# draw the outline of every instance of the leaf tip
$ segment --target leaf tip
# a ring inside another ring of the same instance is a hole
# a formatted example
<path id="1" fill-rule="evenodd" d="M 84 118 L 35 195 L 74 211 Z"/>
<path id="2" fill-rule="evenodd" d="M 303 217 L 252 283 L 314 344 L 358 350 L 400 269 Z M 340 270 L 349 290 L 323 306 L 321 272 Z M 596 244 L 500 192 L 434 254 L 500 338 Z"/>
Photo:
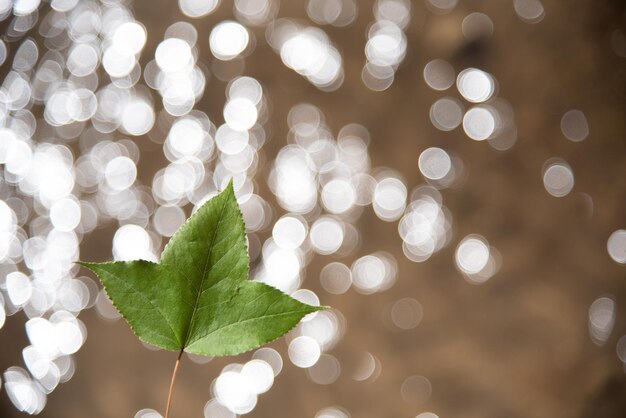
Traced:
<path id="1" fill-rule="evenodd" d="M 307 307 L 308 309 L 309 307 L 311 315 L 313 313 L 325 311 L 333 309 L 332 308 L 332 307 L 324 305 L 307 305 Z"/>
<path id="2" fill-rule="evenodd" d="M 231 177 L 226 186 L 219 194 L 228 193 L 233 195 L 234 196 L 235 195 L 234 186 L 234 181 L 233 177 Z"/>
<path id="3" fill-rule="evenodd" d="M 97 264 L 103 264 L 101 263 L 89 262 L 87 261 L 77 260 L 72 262 L 73 264 L 77 264 L 88 269 L 93 270 L 93 267 Z"/>

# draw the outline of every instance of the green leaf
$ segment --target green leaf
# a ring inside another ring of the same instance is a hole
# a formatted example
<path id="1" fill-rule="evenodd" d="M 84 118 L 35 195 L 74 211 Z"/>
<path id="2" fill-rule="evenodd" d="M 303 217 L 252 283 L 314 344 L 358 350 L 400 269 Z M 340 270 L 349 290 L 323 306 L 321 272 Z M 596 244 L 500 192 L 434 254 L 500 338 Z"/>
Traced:
<path id="1" fill-rule="evenodd" d="M 244 222 L 235 197 L 231 181 L 226 189 L 199 208 L 180 228 L 165 247 L 158 264 L 142 260 L 104 263 L 78 262 L 97 274 L 114 305 L 128 322 L 134 332 L 142 341 L 165 349 L 214 356 L 233 355 L 247 351 L 269 342 L 283 335 L 291 329 L 306 315 L 325 308 L 303 304 L 269 285 L 248 280 L 249 271 Z"/>

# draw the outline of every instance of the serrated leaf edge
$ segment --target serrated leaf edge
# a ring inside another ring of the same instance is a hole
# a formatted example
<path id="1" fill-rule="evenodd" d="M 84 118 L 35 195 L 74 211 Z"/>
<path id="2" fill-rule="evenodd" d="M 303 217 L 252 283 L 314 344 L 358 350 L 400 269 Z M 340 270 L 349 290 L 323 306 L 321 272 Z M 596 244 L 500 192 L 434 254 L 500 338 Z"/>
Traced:
<path id="1" fill-rule="evenodd" d="M 290 328 L 283 333 L 275 337 L 264 341 L 247 349 L 241 351 L 231 352 L 225 352 L 217 354 L 209 354 L 198 352 L 190 352 L 185 350 L 185 352 L 188 352 L 192 354 L 198 354 L 208 356 L 216 357 L 233 356 L 245 353 L 258 348 L 265 345 L 277 340 L 284 336 L 290 332 L 298 326 L 302 318 L 309 314 L 325 310 L 330 309 L 329 307 L 325 306 L 317 306 L 309 305 L 301 302 L 303 305 L 313 307 L 314 309 L 310 311 L 306 311 L 296 323 Z M 293 311 L 288 314 L 301 313 L 297 311 Z M 281 291 L 284 294 L 290 297 L 291 296 Z M 279 289 L 273 288 L 279 291 Z M 234 325 L 239 323 L 235 323 Z"/>
<path id="2" fill-rule="evenodd" d="M 134 335 L 142 342 L 149 345 L 165 350 L 175 352 L 180 350 L 180 348 L 174 349 L 169 348 L 147 341 L 137 332 L 135 327 L 127 317 L 128 316 L 124 315 L 115 302 L 110 296 L 106 285 L 102 281 L 99 274 L 91 269 L 91 268 L 85 264 L 98 265 L 105 265 L 113 262 L 91 262 L 75 261 L 74 264 L 78 264 L 90 270 L 99 278 L 103 288 L 106 294 L 108 299 L 120 315 L 124 319 L 131 329 Z M 142 259 L 132 260 L 130 261 L 143 261 L 150 264 L 159 265 L 151 261 Z M 117 262 L 124 262 L 122 261 L 114 261 Z"/>
<path id="3" fill-rule="evenodd" d="M 293 311 L 286 313 L 282 313 L 277 315 L 298 314 L 302 314 L 299 320 L 290 328 L 283 333 L 273 338 L 261 342 L 257 345 L 241 351 L 232 352 L 212 353 L 193 352 L 185 350 L 193 344 L 185 346 L 186 341 L 182 344 L 183 346 L 176 349 L 167 348 L 147 341 L 139 334 L 127 316 L 123 314 L 113 299 L 109 295 L 107 287 L 100 279 L 108 299 L 117 311 L 124 319 L 131 329 L 133 333 L 141 341 L 147 344 L 169 351 L 175 351 L 182 350 L 189 353 L 217 357 L 241 354 L 253 350 L 270 343 L 282 337 L 290 332 L 299 324 L 301 319 L 305 316 L 312 313 L 322 311 L 330 308 L 326 306 L 315 306 L 300 302 L 304 305 L 314 309 L 299 311 Z M 176 234 L 197 215 L 204 206 L 208 204 L 212 199 L 225 192 L 230 188 L 236 201 L 236 196 L 234 190 L 233 180 L 231 179 L 226 188 L 210 198 L 205 202 L 177 229 Z M 249 261 L 249 253 L 248 242 L 246 232 L 245 220 L 238 204 L 236 206 L 238 216 L 243 226 L 244 240 L 244 247 L 247 259 L 247 276 L 246 281 L 251 281 L 249 275 L 250 270 Z M 99 274 L 91 269 L 87 264 L 94 265 L 105 265 L 113 262 L 89 262 L 75 261 L 74 263 L 89 269 L 100 278 Z M 160 258 L 172 241 L 171 237 L 161 251 Z M 161 263 L 157 263 L 142 259 L 129 261 L 142 261 L 157 266 Z M 270 285 L 266 284 L 286 296 L 291 297 L 291 296 Z M 193 321 L 193 314 L 190 324 L 190 331 Z M 125 262 L 123 261 L 112 261 L 115 262 Z"/>

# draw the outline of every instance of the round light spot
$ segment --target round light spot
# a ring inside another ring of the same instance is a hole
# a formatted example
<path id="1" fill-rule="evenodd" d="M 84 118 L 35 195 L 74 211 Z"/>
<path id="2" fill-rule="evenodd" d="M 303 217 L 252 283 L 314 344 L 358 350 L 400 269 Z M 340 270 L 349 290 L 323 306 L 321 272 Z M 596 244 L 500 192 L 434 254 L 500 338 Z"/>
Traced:
<path id="1" fill-rule="evenodd" d="M 626 264 L 626 230 L 621 229 L 613 232 L 610 236 L 607 242 L 607 250 L 611 258 L 616 262 L 622 264 Z"/>
<path id="2" fill-rule="evenodd" d="M 403 298 L 393 303 L 391 307 L 390 312 L 391 320 L 396 327 L 403 330 L 407 330 L 415 328 L 422 320 L 422 307 L 419 302 L 412 298 Z"/>
<path id="3" fill-rule="evenodd" d="M 79 0 L 52 0 L 50 3 L 52 8 L 57 11 L 62 12 L 66 12 L 71 10 L 77 5 Z"/>
<path id="4" fill-rule="evenodd" d="M 442 149 L 435 147 L 431 147 L 422 152 L 419 157 L 418 164 L 420 171 L 425 178 L 432 180 L 441 180 L 449 173 L 452 166 L 452 162 L 449 155 Z"/>
<path id="5" fill-rule="evenodd" d="M 490 256 L 490 250 L 485 240 L 478 236 L 472 236 L 470 235 L 462 240 L 457 247 L 455 254 L 455 259 L 457 267 L 463 272 L 467 274 L 478 274 L 487 266 Z"/>
<path id="6" fill-rule="evenodd" d="M 21 272 L 11 272 L 6 277 L 6 288 L 9 299 L 14 306 L 21 306 L 27 303 L 31 297 L 33 291 L 33 287 L 30 278 Z"/>
<path id="7" fill-rule="evenodd" d="M 124 156 L 114 157 L 106 166 L 104 174 L 108 186 L 115 190 L 124 190 L 130 187 L 135 182 L 137 174 L 137 169 L 133 160 Z"/>
<path id="8" fill-rule="evenodd" d="M 243 375 L 236 371 L 233 370 L 222 373 L 215 381 L 214 390 L 217 400 L 231 411 L 237 414 L 246 414 L 253 410 L 257 402 L 257 396 L 253 391 L 250 382 Z"/>
<path id="9" fill-rule="evenodd" d="M 495 90 L 495 83 L 493 77 L 489 74 L 481 70 L 473 68 L 468 68 L 459 73 L 457 80 L 457 87 L 460 94 L 468 101 L 474 103 L 481 103 L 491 98 Z"/>
<path id="10" fill-rule="evenodd" d="M 315 339 L 307 336 L 299 336 L 291 341 L 288 348 L 288 355 L 292 363 L 296 366 L 302 368 L 307 368 L 313 366 L 319 359 L 321 355 L 321 350 L 319 345 Z"/>
<path id="11" fill-rule="evenodd" d="M 240 97 L 229 100 L 224 107 L 224 120 L 229 127 L 236 131 L 244 131 L 248 130 L 254 126 L 258 117 L 258 112 L 255 104 L 251 100 L 241 97 Z"/>
<path id="12" fill-rule="evenodd" d="M 300 329 L 300 335 L 307 336 L 313 338 L 322 349 L 329 350 L 337 343 L 342 333 L 344 324 L 340 320 L 336 313 L 332 311 L 320 311 L 315 317 L 308 321 L 302 323 Z"/>
<path id="13" fill-rule="evenodd" d="M 128 47 L 121 47 L 109 46 L 104 52 L 102 59 L 102 63 L 106 71 L 111 77 L 118 78 L 125 77 L 132 71 L 136 64 L 136 58 L 132 50 Z"/>
<path id="14" fill-rule="evenodd" d="M 561 130 L 564 136 L 571 141 L 578 142 L 585 140 L 589 134 L 589 128 L 587 120 L 584 113 L 579 110 L 570 110 L 563 115 L 561 119 Z"/>
<path id="15" fill-rule="evenodd" d="M 394 221 L 400 218 L 406 206 L 407 192 L 406 186 L 400 179 L 392 177 L 386 177 L 379 181 L 374 189 L 373 202 L 373 207 L 376 214 L 379 218 L 385 221 Z"/>
<path id="16" fill-rule="evenodd" d="M 275 350 L 266 346 L 255 351 L 253 355 L 253 359 L 259 359 L 264 361 L 271 366 L 275 377 L 281 372 L 283 365 L 283 361 L 281 355 Z"/>
<path id="17" fill-rule="evenodd" d="M 151 105 L 143 99 L 136 99 L 128 102 L 124 107 L 121 124 L 124 131 L 131 135 L 139 136 L 145 134 L 152 129 L 155 119 L 154 111 Z"/>
<path id="18" fill-rule="evenodd" d="M 273 228 L 272 233 L 273 240 L 280 248 L 293 250 L 301 246 L 306 237 L 307 231 L 305 224 L 298 218 L 291 216 L 284 216 L 276 222 Z"/>
<path id="19" fill-rule="evenodd" d="M 1 330 L 6 320 L 6 313 L 3 300 L 1 298 L 0 301 L 0 328 Z M 0 388 L 1 386 L 1 378 L 0 380 Z"/>
<path id="20" fill-rule="evenodd" d="M 201 151 L 205 141 L 210 140 L 207 133 L 199 121 L 192 118 L 180 118 L 171 127 L 166 141 L 166 145 L 176 157 L 195 156 Z"/>
<path id="21" fill-rule="evenodd" d="M 371 294 L 388 288 L 393 282 L 395 273 L 389 264 L 385 259 L 376 255 L 366 255 L 356 260 L 351 267 L 353 283 L 359 292 L 365 294 Z"/>
<path id="22" fill-rule="evenodd" d="M 39 6 L 41 1 L 39 0 L 15 0 L 8 2 L 9 4 L 13 3 L 13 13 L 17 16 L 25 16 L 30 14 L 34 12 Z"/>
<path id="23" fill-rule="evenodd" d="M 219 0 L 179 0 L 178 2 L 180 10 L 184 14 L 189 17 L 196 18 L 205 16 L 211 13 L 216 9 L 220 2 Z"/>
<path id="24" fill-rule="evenodd" d="M 392 22 L 387 20 L 382 20 L 375 23 L 370 27 L 368 35 L 368 40 L 365 47 L 365 53 L 369 61 L 377 67 L 391 67 L 400 63 L 404 58 L 406 52 L 407 42 L 406 34 L 402 30 L 402 29 Z"/>
<path id="25" fill-rule="evenodd" d="M 336 219 L 329 217 L 320 217 L 313 224 L 309 235 L 312 246 L 315 251 L 320 254 L 325 255 L 331 254 L 335 252 L 340 248 L 344 238 L 344 229 L 342 224 Z"/>
<path id="26" fill-rule="evenodd" d="M 244 364 L 241 370 L 242 376 L 247 379 L 250 384 L 252 391 L 256 394 L 261 394 L 267 392 L 272 387 L 274 380 L 274 372 L 272 367 L 266 362 L 260 359 L 254 359 Z"/>
<path id="27" fill-rule="evenodd" d="M 323 288 L 328 292 L 332 294 L 343 294 L 349 289 L 352 283 L 352 274 L 350 268 L 344 264 L 339 262 L 334 262 L 325 266 L 320 273 L 320 281 Z"/>
<path id="28" fill-rule="evenodd" d="M 13 404 L 18 410 L 32 415 L 39 414 L 44 408 L 46 401 L 46 396 L 41 385 L 34 381 L 24 369 L 17 367 L 10 367 L 5 371 L 3 375 L 5 383 L 4 388 L 9 398 Z"/>
<path id="29" fill-rule="evenodd" d="M 162 415 L 155 410 L 151 409 L 142 409 L 135 414 L 134 418 L 163 418 Z"/>
<path id="30" fill-rule="evenodd" d="M 99 61 L 99 53 L 92 45 L 85 43 L 81 43 L 73 46 L 70 51 L 67 61 L 68 70 L 74 75 L 80 77 L 84 77 L 89 75 L 94 72 Z"/>
<path id="31" fill-rule="evenodd" d="M 65 320 L 60 320 L 55 323 L 55 332 L 58 338 L 58 348 L 60 352 L 65 355 L 68 355 L 76 353 L 84 343 L 84 336 L 81 327 L 76 319 L 72 317 Z"/>
<path id="32" fill-rule="evenodd" d="M 263 254 L 264 256 L 264 264 L 265 270 L 270 274 L 264 279 L 265 283 L 277 288 L 286 292 L 293 292 L 297 286 L 302 262 L 296 251 L 282 249 L 275 245 L 269 245 L 265 247 Z"/>
<path id="33" fill-rule="evenodd" d="M 626 335 L 620 337 L 616 345 L 616 350 L 618 358 L 624 363 L 626 363 Z"/>
<path id="34" fill-rule="evenodd" d="M 211 32 L 209 39 L 209 43 L 211 51 L 215 57 L 221 60 L 230 60 L 236 57 L 244 51 L 248 44 L 249 40 L 249 34 L 246 28 L 237 22 L 231 21 L 224 21 L 215 26 Z"/>
<path id="35" fill-rule="evenodd" d="M 540 0 L 514 0 L 513 2 L 515 11 L 520 18 L 524 22 L 532 24 L 540 22 L 544 17 L 545 13 L 543 5 Z"/>
<path id="36" fill-rule="evenodd" d="M 184 211 L 179 206 L 161 206 L 155 211 L 153 220 L 155 228 L 160 235 L 168 237 L 173 236 L 186 219 Z"/>
<path id="37" fill-rule="evenodd" d="M 408 403 L 415 405 L 419 405 L 425 403 L 430 397 L 432 393 L 432 386 L 429 380 L 423 376 L 415 375 L 409 377 L 402 383 L 400 392 L 403 399 Z"/>
<path id="38" fill-rule="evenodd" d="M 350 181 L 343 179 L 333 179 L 324 185 L 321 196 L 324 207 L 330 212 L 336 214 L 344 213 L 351 209 L 356 203 L 357 196 L 355 188 Z"/>
<path id="39" fill-rule="evenodd" d="M 360 382 L 368 380 L 373 381 L 377 379 L 380 374 L 381 370 L 381 365 L 380 361 L 377 357 L 372 354 L 368 352 L 364 352 L 360 357 L 361 357 L 352 376 L 352 379 Z"/>
<path id="40" fill-rule="evenodd" d="M 255 104 L 259 104 L 263 96 L 263 90 L 261 85 L 255 78 L 244 76 L 235 79 L 230 82 L 227 89 L 227 96 L 229 99 L 240 98 L 245 98 Z"/>
<path id="41" fill-rule="evenodd" d="M 336 357 L 329 354 L 322 354 L 316 364 L 307 369 L 307 375 L 312 381 L 320 385 L 328 385 L 334 383 L 339 377 L 341 370 L 340 364 Z"/>
<path id="42" fill-rule="evenodd" d="M 361 74 L 361 78 L 365 86 L 371 90 L 376 91 L 383 91 L 389 88 L 392 84 L 395 78 L 395 72 L 392 66 L 379 66 L 375 65 L 368 61 L 363 67 Z"/>
<path id="43" fill-rule="evenodd" d="M 569 194 L 573 188 L 574 184 L 574 175 L 570 167 L 565 162 L 554 162 L 545 169 L 543 176 L 543 181 L 546 191 L 553 196 L 558 197 L 563 197 Z"/>
<path id="44" fill-rule="evenodd" d="M 462 22 L 462 31 L 464 36 L 469 40 L 483 39 L 489 37 L 493 34 L 494 26 L 493 22 L 489 16 L 483 13 L 478 12 L 474 12 L 465 17 Z"/>
<path id="45" fill-rule="evenodd" d="M 315 418 L 350 418 L 350 415 L 345 411 L 336 407 L 331 407 L 333 408 L 325 408 L 319 411 L 318 412 L 315 416 Z"/>
<path id="46" fill-rule="evenodd" d="M 248 145 L 250 138 L 248 131 L 237 131 L 233 129 L 228 125 L 224 124 L 219 127 L 215 135 L 215 139 L 218 149 L 225 154 L 232 155 L 238 154 L 244 150 Z"/>
<path id="47" fill-rule="evenodd" d="M 451 131 L 460 125 L 463 117 L 463 108 L 460 103 L 459 100 L 447 97 L 444 97 L 434 102 L 430 109 L 429 115 L 432 123 L 437 129 L 444 131 Z"/>
<path id="48" fill-rule="evenodd" d="M 137 225 L 128 224 L 120 227 L 116 232 L 113 239 L 113 253 L 114 259 L 122 261 L 131 260 L 142 259 L 150 261 L 156 261 L 151 249 L 152 248 L 150 237 L 145 229 Z"/>
<path id="49" fill-rule="evenodd" d="M 145 28 L 140 24 L 136 22 L 125 22 L 117 27 L 113 35 L 113 45 L 117 48 L 121 48 L 128 47 L 134 54 L 138 54 L 143 48 L 146 42 L 146 38 L 147 36 Z"/>
<path id="50" fill-rule="evenodd" d="M 213 399 L 208 401 L 205 405 L 204 410 L 204 418 L 237 418 L 237 415 L 224 406 L 218 401 L 215 399 Z"/>
<path id="51" fill-rule="evenodd" d="M 318 24 L 324 25 L 333 23 L 339 16 L 342 10 L 342 0 L 309 0 L 306 11 L 309 18 Z"/>
<path id="52" fill-rule="evenodd" d="M 162 41 L 157 47 L 155 53 L 155 59 L 158 66 L 165 72 L 178 72 L 190 66 L 193 62 L 193 57 L 189 44 L 183 40 L 178 38 L 169 38 Z"/>
<path id="53" fill-rule="evenodd" d="M 440 59 L 435 59 L 426 64 L 423 71 L 423 77 L 428 86 L 435 90 L 440 91 L 446 90 L 453 85 L 455 77 L 455 72 L 451 64 L 444 60 Z"/>
<path id="54" fill-rule="evenodd" d="M 427 0 L 426 4 L 432 10 L 437 13 L 443 14 L 448 13 L 453 10 L 456 6 L 459 0 Z"/>
<path id="55" fill-rule="evenodd" d="M 482 107 L 473 107 L 464 114 L 463 121 L 463 128 L 466 134 L 472 139 L 479 141 L 490 138 L 494 132 L 496 127 L 496 120 L 493 114 L 489 109 Z"/>
<path id="56" fill-rule="evenodd" d="M 74 230 L 79 225 L 81 217 L 81 208 L 79 204 L 76 200 L 70 198 L 66 198 L 57 201 L 53 204 L 50 210 L 50 219 L 53 226 L 60 231 L 68 232 Z"/>
<path id="57" fill-rule="evenodd" d="M 601 297 L 593 301 L 589 309 L 588 321 L 590 337 L 595 344 L 601 346 L 606 342 L 612 332 L 615 320 L 616 302 L 610 297 Z"/>
<path id="58" fill-rule="evenodd" d="M 5 61 L 7 57 L 7 49 L 6 45 L 4 41 L 0 40 L 0 65 L 2 65 Z"/>

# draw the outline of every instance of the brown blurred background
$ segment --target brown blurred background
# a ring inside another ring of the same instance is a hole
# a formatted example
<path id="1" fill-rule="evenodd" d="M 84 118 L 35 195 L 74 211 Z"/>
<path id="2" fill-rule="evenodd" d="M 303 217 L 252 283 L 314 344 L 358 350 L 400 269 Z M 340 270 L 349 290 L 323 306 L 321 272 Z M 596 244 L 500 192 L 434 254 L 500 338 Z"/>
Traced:
<path id="1" fill-rule="evenodd" d="M 324 112 L 328 126 L 335 132 L 347 123 L 361 123 L 371 132 L 370 153 L 373 167 L 384 166 L 398 170 L 410 188 L 425 183 L 416 165 L 421 151 L 435 145 L 457 154 L 464 162 L 464 181 L 456 188 L 442 190 L 444 202 L 454 218 L 452 243 L 424 263 L 413 263 L 403 255 L 396 222 L 382 222 L 368 206 L 355 226 L 361 231 L 361 248 L 347 264 L 359 256 L 382 250 L 391 253 L 398 261 L 397 282 L 387 291 L 365 296 L 354 291 L 334 296 L 321 288 L 318 273 L 333 257 L 317 257 L 307 268 L 304 286 L 318 293 L 322 303 L 337 309 L 346 319 L 345 335 L 331 353 L 340 361 L 343 371 L 336 382 L 322 386 L 311 381 L 303 370 L 289 364 L 283 339 L 271 344 L 285 359 L 285 367 L 268 393 L 261 395 L 251 417 L 312 417 L 323 407 L 341 406 L 354 418 L 413 417 L 428 410 L 443 418 L 626 417 L 626 374 L 614 347 L 625 332 L 626 268 L 614 262 L 607 253 L 607 239 L 613 231 L 626 227 L 626 126 L 625 3 L 617 0 L 544 1 L 545 18 L 537 24 L 524 23 L 516 14 L 512 2 L 475 1 L 461 1 L 450 13 L 435 14 L 421 1 L 412 2 L 412 19 L 406 30 L 408 48 L 391 87 L 379 93 L 366 88 L 361 80 L 367 26 L 373 21 L 371 1 L 358 2 L 358 18 L 345 28 L 324 27 L 344 58 L 345 82 L 334 92 L 322 92 L 280 62 L 280 57 L 265 43 L 263 30 L 252 28 L 258 41 L 254 53 L 245 59 L 244 74 L 258 79 L 272 103 L 265 154 L 271 157 L 286 143 L 288 110 L 300 101 L 314 104 Z M 77 369 L 73 378 L 53 391 L 41 416 L 53 418 L 130 417 L 143 407 L 163 410 L 175 353 L 146 350 L 123 321 L 105 322 L 92 308 L 79 315 L 89 331 L 86 343 L 76 356 Z M 429 122 L 429 107 L 442 94 L 427 87 L 422 74 L 425 64 L 436 57 L 450 61 L 456 71 L 475 66 L 493 74 L 498 82 L 498 93 L 513 105 L 519 140 L 510 150 L 500 152 L 465 136 L 461 128 L 442 133 Z M 166 28 L 178 20 L 192 21 L 198 32 L 199 63 L 209 66 L 208 35 L 216 22 L 233 18 L 231 2 L 224 2 L 213 14 L 193 21 L 182 14 L 174 0 L 135 1 L 135 18 L 146 26 L 148 37 L 141 64 L 149 61 Z M 173 412 L 174 417 L 201 417 L 203 405 L 210 399 L 210 383 L 227 363 L 249 360 L 249 353 L 234 359 L 215 359 L 203 366 L 184 361 L 176 383 Z M 480 285 L 468 283 L 454 266 L 454 248 L 461 238 L 471 233 L 482 234 L 502 255 L 502 265 L 493 278 Z M 588 313 L 592 301 L 610 294 L 618 304 L 614 329 L 604 346 L 595 346 L 588 333 Z M 548 195 L 542 184 L 542 164 L 551 157 L 565 158 L 575 174 L 574 190 L 561 199 Z M 390 303 L 404 297 L 416 298 L 423 307 L 423 320 L 414 330 L 394 331 L 385 326 L 384 313 Z M 20 312 L 0 330 L 0 366 L 2 370 L 21 361 L 21 350 L 27 343 Z M 111 259 L 111 239 L 116 228 L 113 222 L 83 238 L 80 257 L 91 260 Z M 141 149 L 139 180 L 149 185 L 155 172 L 166 164 L 160 145 L 141 137 L 134 139 Z M 590 137 L 579 143 L 568 141 L 559 130 L 562 114 L 572 108 L 583 110 L 590 126 Z M 197 107 L 221 124 L 225 83 L 212 77 Z M 468 41 L 461 32 L 462 19 L 471 12 L 485 12 L 494 23 L 493 36 Z M 411 375 L 425 376 L 432 385 L 432 394 L 421 402 L 402 399 L 400 386 Z M 351 379 L 358 358 L 366 350 L 380 359 L 380 376 L 362 383 Z M 278 16 L 307 20 L 305 1 L 282 1 Z M 19 417 L 3 390 L 0 394 L 0 417 Z M 279 216 L 283 214 L 261 180 L 261 194 L 273 203 Z M 268 176 L 267 165 L 258 178 Z M 620 29 L 621 41 L 613 34 Z"/>

